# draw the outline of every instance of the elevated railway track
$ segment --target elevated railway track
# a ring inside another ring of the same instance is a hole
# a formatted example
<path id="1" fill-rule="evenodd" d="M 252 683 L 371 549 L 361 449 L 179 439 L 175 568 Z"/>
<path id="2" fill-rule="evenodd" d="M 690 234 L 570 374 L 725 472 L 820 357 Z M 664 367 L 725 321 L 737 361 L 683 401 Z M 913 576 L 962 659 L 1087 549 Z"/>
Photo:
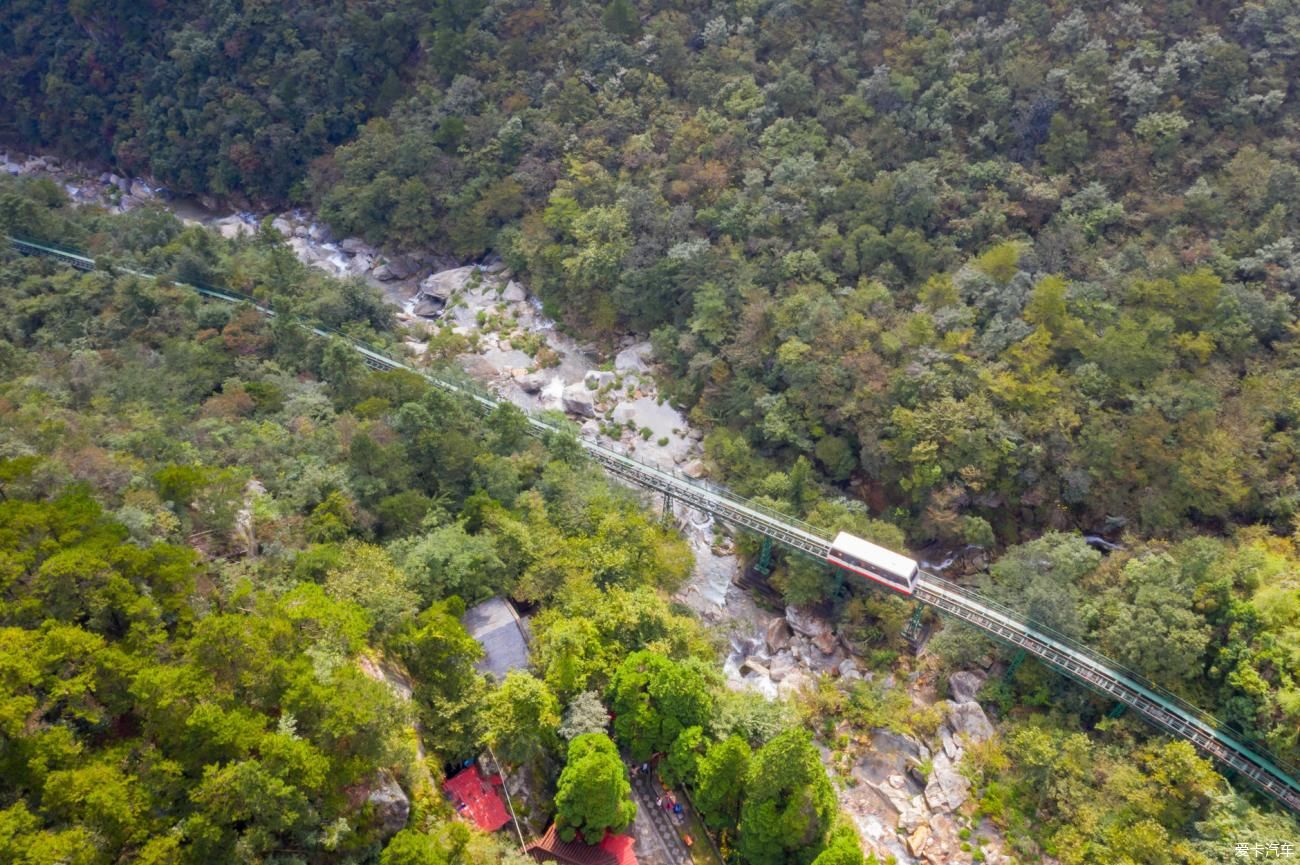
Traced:
<path id="1" fill-rule="evenodd" d="M 1204 753 L 1296 814 L 1300 814 L 1300 773 L 1205 712 L 1106 657 L 987 598 L 936 575 L 920 571 L 916 578 L 912 596 L 930 607 L 973 626 L 1004 643 L 1024 650 L 1055 670 L 1099 694 L 1127 706 L 1157 728 L 1188 741 Z M 648 464 L 594 440 L 582 436 L 577 440 L 588 456 L 610 474 L 642 488 L 676 499 L 726 522 L 758 534 L 801 553 L 823 560 L 831 553 L 832 540 L 816 527 L 735 495 L 717 485 L 689 478 L 675 470 Z M 300 325 L 318 335 L 346 340 L 362 357 L 367 365 L 378 370 L 407 370 L 424 376 L 437 388 L 468 397 L 484 412 L 496 408 L 501 402 L 465 386 L 418 370 L 364 343 L 302 321 Z M 96 270 L 96 260 L 71 250 L 11 237 L 7 242 L 20 253 L 46 256 L 84 271 Z M 265 315 L 276 316 L 275 311 L 238 292 L 188 285 L 202 296 L 228 303 L 249 304 Z M 538 435 L 561 433 L 560 428 L 528 414 L 529 430 Z M 154 278 L 151 274 L 126 270 L 144 278 Z"/>

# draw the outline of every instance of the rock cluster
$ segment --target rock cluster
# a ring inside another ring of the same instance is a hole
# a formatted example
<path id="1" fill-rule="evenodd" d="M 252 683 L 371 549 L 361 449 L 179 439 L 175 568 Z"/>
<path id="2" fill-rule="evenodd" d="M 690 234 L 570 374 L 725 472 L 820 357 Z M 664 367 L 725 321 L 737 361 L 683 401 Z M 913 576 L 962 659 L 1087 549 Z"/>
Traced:
<path id="1" fill-rule="evenodd" d="M 864 678 L 857 663 L 827 620 L 793 606 L 787 606 L 785 615 L 772 618 L 764 624 L 762 640 L 733 641 L 733 646 L 744 659 L 738 664 L 742 683 L 747 687 L 771 695 L 792 693 L 812 684 L 815 675 L 827 674 L 851 680 Z M 684 471 L 689 472 L 689 464 Z"/>
<path id="2" fill-rule="evenodd" d="M 910 736 L 882 729 L 872 731 L 870 744 L 852 770 L 855 783 L 840 790 L 841 803 L 853 818 L 867 847 L 882 861 L 892 856 L 899 862 L 929 865 L 966 865 L 973 862 L 972 852 L 962 850 L 961 830 L 970 826 L 971 783 L 959 770 L 966 748 L 995 734 L 991 723 L 974 697 L 983 683 L 983 673 L 955 673 L 947 687 L 954 699 L 938 703 L 946 717 L 929 745 Z M 780 616 L 753 615 L 756 630 L 750 637 L 732 636 L 732 652 L 725 669 L 732 687 L 748 688 L 772 697 L 790 694 L 813 684 L 817 675 L 831 675 L 845 681 L 874 678 L 871 672 L 862 672 L 854 655 L 831 622 L 806 609 L 790 606 Z M 996 840 L 981 846 L 986 862 L 1005 862 Z M 981 826 L 980 833 L 983 838 L 999 838 L 993 826 Z M 895 687 L 892 676 L 883 680 L 884 687 Z"/>
<path id="3" fill-rule="evenodd" d="M 941 701 L 946 717 L 938 732 L 938 747 L 933 750 L 920 741 L 879 730 L 873 736 L 871 756 L 855 767 L 854 776 L 876 796 L 885 813 L 893 816 L 902 850 L 911 860 L 936 865 L 965 865 L 974 861 L 970 852 L 961 850 L 960 830 L 968 821 L 962 813 L 972 794 L 970 781 L 958 770 L 967 746 L 985 741 L 995 732 L 983 709 L 972 698 L 984 680 L 978 673 L 957 673 L 949 681 L 949 692 L 963 701 Z M 999 853 L 985 849 L 986 862 L 1000 861 Z M 897 755 L 894 763 L 879 758 L 882 753 Z"/>

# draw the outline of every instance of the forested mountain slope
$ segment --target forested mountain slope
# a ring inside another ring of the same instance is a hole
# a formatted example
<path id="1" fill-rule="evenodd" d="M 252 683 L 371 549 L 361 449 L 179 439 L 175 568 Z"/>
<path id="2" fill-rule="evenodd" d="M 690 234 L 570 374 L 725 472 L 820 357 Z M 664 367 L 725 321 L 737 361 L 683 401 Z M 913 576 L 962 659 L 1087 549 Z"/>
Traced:
<path id="1" fill-rule="evenodd" d="M 1147 534 L 1240 521 L 1287 526 L 1296 509 L 1294 304 L 1298 288 L 1296 109 L 1300 14 L 1295 2 L 1109 4 L 752 2 L 729 4 L 438 2 L 430 11 L 378 0 L 364 6 L 217 7 L 193 19 L 179 6 L 156 21 L 132 4 L 55 15 L 21 2 L 7 6 L 2 83 L 13 137 L 73 154 L 115 157 L 181 188 L 274 197 L 310 194 L 336 228 L 396 247 L 435 247 L 470 258 L 497 249 L 525 273 L 552 311 L 601 339 L 617 327 L 652 332 L 679 401 L 719 428 L 711 451 L 733 482 L 756 492 L 764 456 L 809 456 L 821 471 L 892 514 L 916 541 L 1010 541 L 1046 527 L 1129 525 Z M 353 141 L 331 150 L 378 110 Z"/>
<path id="2" fill-rule="evenodd" d="M 150 174 L 177 191 L 316 209 L 341 234 L 472 259 L 496 251 L 559 319 L 598 343 L 629 329 L 652 336 L 666 391 L 703 428 L 713 475 L 777 508 L 888 543 L 1007 551 L 980 580 L 987 593 L 1093 645 L 1205 707 L 1294 762 L 1300 754 L 1300 211 L 1300 2 L 696 2 L 73 2 L 13 1 L 0 8 L 0 141 Z M 529 441 L 509 411 L 484 424 L 413 376 L 369 374 L 351 352 L 245 310 L 206 306 L 172 286 L 107 272 L 76 274 L 0 252 L 0 310 L 0 861 L 313 861 L 487 863 L 505 854 L 455 831 L 413 752 L 409 721 L 419 721 L 434 771 L 490 741 L 518 744 L 510 757 L 553 791 L 567 737 L 604 725 L 602 697 L 632 706 L 665 681 L 685 682 L 694 724 L 682 732 L 678 768 L 716 777 L 714 826 L 763 863 L 775 846 L 745 838 L 744 793 L 781 787 L 753 766 L 808 766 L 811 744 L 788 729 L 816 728 L 824 745 L 891 724 L 933 736 L 933 718 L 883 688 L 827 685 L 803 696 L 798 719 L 719 687 L 707 634 L 664 601 L 688 561 L 683 546 L 558 442 Z M 1168 746 L 1040 667 L 1027 664 L 980 695 L 1005 714 L 1007 737 L 970 756 L 974 814 L 992 820 L 1026 861 L 1230 862 L 1229 839 L 1286 840 L 1295 823 L 1255 811 L 1189 750 Z M 71 244 L 184 281 L 227 285 L 367 340 L 395 346 L 392 310 L 361 283 L 326 280 L 268 232 L 231 244 L 149 208 L 118 217 L 68 209 L 57 186 L 0 181 L 0 228 Z M 476 648 L 456 622 L 460 602 L 503 592 L 539 605 L 537 673 L 493 690 L 469 669 Z M 899 598 L 852 597 L 826 569 L 780 561 L 772 580 L 790 602 L 827 602 L 876 668 L 907 668 L 899 633 L 909 611 Z M 807 849 L 779 855 L 856 865 L 819 773 L 805 773 Z M 411 830 L 386 843 L 373 815 L 350 796 L 383 769 L 416 793 Z M 950 627 L 930 647 L 941 665 L 964 668 L 1000 650 Z M 408 668 L 417 685 L 409 706 L 355 671 L 380 655 Z M 649 711 L 616 733 L 625 747 L 666 746 Z M 1105 557 L 1060 529 L 1100 531 L 1124 546 Z"/>
<path id="3" fill-rule="evenodd" d="M 126 173 L 148 172 L 176 191 L 280 201 L 291 195 L 310 161 L 353 135 L 359 123 L 385 109 L 401 91 L 400 75 L 418 53 L 418 33 L 429 21 L 417 3 L 406 0 L 253 3 L 234 0 L 179 2 L 14 0 L 0 9 L 0 136 L 78 159 L 109 161 Z"/>
<path id="4" fill-rule="evenodd" d="M 83 273 L 0 250 L 0 861 L 24 865 L 140 863 L 347 863 L 487 865 L 516 855 L 455 820 L 438 787 L 442 774 L 495 741 L 506 759 L 539 760 L 539 795 L 553 783 L 559 752 L 557 700 L 538 678 L 517 672 L 499 689 L 473 669 L 482 651 L 457 620 L 467 604 L 503 592 L 541 603 L 554 622 L 578 606 L 598 657 L 572 686 L 602 691 L 612 665 L 646 646 L 672 658 L 713 656 L 696 622 L 673 611 L 657 589 L 678 584 L 691 563 L 685 545 L 562 443 L 553 451 L 526 434 L 521 415 L 507 409 L 486 421 L 411 373 L 375 374 L 343 343 L 327 343 L 246 308 L 204 303 L 191 290 L 106 270 Z M 310 273 L 273 239 L 232 245 L 156 211 L 116 217 L 60 207 L 57 187 L 38 181 L 20 191 L 0 178 L 0 231 L 13 230 L 16 211 L 73 236 L 93 236 L 101 254 L 159 268 L 205 266 L 208 278 L 323 322 L 343 308 L 354 332 L 376 343 L 391 337 L 384 319 L 370 325 L 363 311 L 378 296 Z M 409 792 L 411 809 L 394 817 L 368 800 L 395 779 Z M 526 704 L 519 688 L 542 700 L 540 719 L 510 711 Z M 378 675 L 382 669 L 407 690 L 405 698 Z"/>

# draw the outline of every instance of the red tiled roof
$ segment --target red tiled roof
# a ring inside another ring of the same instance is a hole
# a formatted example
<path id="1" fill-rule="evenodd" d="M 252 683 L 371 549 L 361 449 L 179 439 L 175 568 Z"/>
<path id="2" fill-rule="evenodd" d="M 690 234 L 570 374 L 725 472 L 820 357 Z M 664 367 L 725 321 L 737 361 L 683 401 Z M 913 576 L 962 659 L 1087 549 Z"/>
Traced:
<path id="1" fill-rule="evenodd" d="M 631 836 L 607 834 L 598 845 L 589 845 L 579 840 L 564 842 L 558 836 L 554 822 L 541 840 L 529 845 L 526 852 L 538 862 L 556 862 L 562 865 L 638 865 L 633 848 L 634 840 Z"/>
<path id="2" fill-rule="evenodd" d="M 471 766 L 446 781 L 443 786 L 444 790 L 452 796 L 457 811 L 471 819 L 483 831 L 492 832 L 502 827 L 509 819 L 505 806 L 497 792 L 482 776 L 477 766 Z"/>
<path id="3" fill-rule="evenodd" d="M 607 834 L 598 846 L 614 856 L 617 861 L 618 865 L 638 865 L 634 849 L 634 838 L 629 835 L 621 835 Z"/>

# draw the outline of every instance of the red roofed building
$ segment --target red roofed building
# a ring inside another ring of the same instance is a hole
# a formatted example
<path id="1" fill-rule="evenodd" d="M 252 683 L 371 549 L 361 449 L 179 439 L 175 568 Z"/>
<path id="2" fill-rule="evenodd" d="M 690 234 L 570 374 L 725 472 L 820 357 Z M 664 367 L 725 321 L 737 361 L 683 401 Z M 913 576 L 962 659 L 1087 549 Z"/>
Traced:
<path id="1" fill-rule="evenodd" d="M 628 835 L 616 835 L 607 833 L 598 845 L 589 845 L 580 841 L 564 842 L 558 836 L 555 825 L 551 824 L 542 839 L 528 846 L 526 851 L 532 858 L 541 863 L 553 862 L 562 865 L 638 865 L 634 849 L 634 839 Z"/>
<path id="2" fill-rule="evenodd" d="M 456 807 L 457 812 L 486 832 L 494 832 L 510 821 L 505 806 L 493 784 L 500 784 L 500 776 L 484 779 L 476 764 L 462 771 L 445 782 L 442 788 L 448 793 Z"/>

